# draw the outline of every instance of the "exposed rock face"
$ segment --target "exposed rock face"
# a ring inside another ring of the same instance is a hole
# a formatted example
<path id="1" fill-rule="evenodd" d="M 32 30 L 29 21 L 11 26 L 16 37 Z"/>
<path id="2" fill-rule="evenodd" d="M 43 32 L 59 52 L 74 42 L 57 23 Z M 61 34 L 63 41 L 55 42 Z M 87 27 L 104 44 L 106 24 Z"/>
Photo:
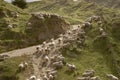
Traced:
<path id="1" fill-rule="evenodd" d="M 63 17 L 60 16 L 55 14 L 50 14 L 36 13 L 32 13 L 32 16 L 27 24 L 26 30 L 29 35 L 30 33 L 29 37 L 34 38 L 36 40 L 41 40 L 41 41 L 55 37 L 57 37 L 59 34 L 64 33 L 68 28 L 69 30 L 70 24 L 66 22 L 63 18 Z"/>

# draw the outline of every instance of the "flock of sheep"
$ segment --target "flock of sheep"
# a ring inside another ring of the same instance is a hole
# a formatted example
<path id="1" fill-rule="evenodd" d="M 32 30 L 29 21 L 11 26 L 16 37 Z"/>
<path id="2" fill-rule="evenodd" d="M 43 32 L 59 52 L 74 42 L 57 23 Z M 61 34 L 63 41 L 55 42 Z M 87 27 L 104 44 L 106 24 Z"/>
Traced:
<path id="1" fill-rule="evenodd" d="M 95 71 L 93 70 L 86 70 L 82 75 L 82 77 L 78 77 L 77 80 L 100 80 L 100 77 L 99 76 L 95 76 Z M 107 80 L 117 80 L 119 79 L 115 76 L 111 74 L 107 74 L 107 76 L 106 74 Z"/>
<path id="2" fill-rule="evenodd" d="M 10 20 L 9 20 L 7 21 L 6 22 L 7 26 L 9 29 L 14 28 L 18 25 L 14 24 L 10 24 Z M 19 15 L 17 11 L 13 12 L 15 11 L 13 11 L 10 13 L 12 17 L 16 19 L 17 17 L 18 19 Z"/>
<path id="3" fill-rule="evenodd" d="M 37 70 L 35 71 L 34 75 L 30 76 L 27 80 L 55 80 L 57 76 L 57 70 L 61 69 L 62 68 L 64 67 L 62 66 L 66 66 L 68 72 L 72 72 L 73 73 L 77 71 L 77 67 L 73 64 L 68 63 L 65 61 L 65 57 L 60 53 L 60 49 L 67 45 L 68 45 L 72 42 L 70 41 L 77 41 L 82 45 L 84 43 L 85 39 L 85 37 L 84 37 L 86 32 L 85 31 L 86 28 L 91 28 L 92 26 L 92 21 L 97 21 L 100 26 L 102 25 L 102 22 L 100 16 L 93 16 L 86 20 L 86 22 L 82 25 L 80 26 L 79 24 L 78 27 L 76 29 L 72 29 L 65 32 L 67 33 L 63 34 L 60 34 L 58 38 L 56 39 L 52 38 L 49 42 L 46 41 L 42 44 L 36 47 L 36 52 L 32 54 L 33 62 L 35 64 L 32 64 L 38 68 L 39 69 L 33 68 Z M 82 77 L 78 77 L 77 80 L 100 80 L 98 76 L 93 76 L 95 75 L 95 71 L 93 70 L 89 70 L 85 71 L 82 75 Z M 19 70 L 23 70 L 25 69 L 30 65 L 26 62 L 21 62 L 23 63 L 19 64 Z M 118 78 L 111 74 L 107 74 L 107 79 L 110 80 L 118 80 Z M 102 34 L 106 32 L 104 30 L 101 26 L 100 29 L 101 35 L 104 35 Z"/>

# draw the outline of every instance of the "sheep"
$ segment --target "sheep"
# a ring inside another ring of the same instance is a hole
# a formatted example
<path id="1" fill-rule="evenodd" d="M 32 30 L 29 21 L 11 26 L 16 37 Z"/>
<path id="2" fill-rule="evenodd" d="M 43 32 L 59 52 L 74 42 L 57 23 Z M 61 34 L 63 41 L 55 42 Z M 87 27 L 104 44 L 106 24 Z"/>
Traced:
<path id="1" fill-rule="evenodd" d="M 82 75 L 84 77 L 93 77 L 95 73 L 95 71 L 93 70 L 89 70 L 85 71 Z"/>
<path id="2" fill-rule="evenodd" d="M 15 18 L 18 18 L 20 16 L 17 14 L 16 13 Z"/>
<path id="3" fill-rule="evenodd" d="M 91 23 L 89 22 L 84 22 L 86 23 L 82 24 L 82 28 L 85 29 L 87 28 L 91 28 Z"/>
<path id="4" fill-rule="evenodd" d="M 18 12 L 11 12 L 11 14 L 14 18 L 18 18 L 19 17 Z"/>
<path id="5" fill-rule="evenodd" d="M 26 62 L 24 62 L 24 67 L 27 68 L 28 67 L 28 63 Z"/>
<path id="6" fill-rule="evenodd" d="M 57 55 L 50 57 L 51 63 L 58 61 L 57 60 Z"/>
<path id="7" fill-rule="evenodd" d="M 104 30 L 101 34 L 101 37 L 107 37 L 108 35 Z"/>
<path id="8" fill-rule="evenodd" d="M 45 47 L 47 43 L 45 42 L 43 42 L 42 47 Z"/>
<path id="9" fill-rule="evenodd" d="M 49 57 L 47 56 L 46 55 L 44 59 L 47 63 L 49 61 Z"/>
<path id="10" fill-rule="evenodd" d="M 60 56 L 57 56 L 57 60 L 60 61 L 62 61 L 64 64 L 65 60 L 65 56 L 64 58 L 62 55 L 58 55 Z"/>
<path id="11" fill-rule="evenodd" d="M 115 76 L 111 74 L 108 74 L 106 75 L 108 80 L 117 80 L 119 79 Z"/>
<path id="12" fill-rule="evenodd" d="M 7 27 L 11 29 L 12 27 L 13 29 L 13 27 L 10 23 Z"/>
<path id="13" fill-rule="evenodd" d="M 101 17 L 99 16 L 93 16 L 92 19 L 94 21 L 100 21 L 101 19 Z"/>
<path id="14" fill-rule="evenodd" d="M 90 17 L 85 21 L 92 23 L 93 19 L 92 21 L 92 17 Z"/>
<path id="15" fill-rule="evenodd" d="M 49 80 L 54 80 L 54 76 L 50 74 L 49 74 L 48 78 L 49 76 Z"/>
<path id="16" fill-rule="evenodd" d="M 73 72 L 76 70 L 76 66 L 72 64 L 68 64 L 67 62 L 66 66 L 68 67 L 68 71 Z"/>
<path id="17" fill-rule="evenodd" d="M 51 47 L 51 49 L 54 49 L 56 44 L 55 41 L 51 41 L 53 42 L 50 42 L 49 47 Z"/>
<path id="18" fill-rule="evenodd" d="M 42 50 L 41 46 L 36 46 L 36 52 L 32 54 L 36 56 L 36 58 L 40 57 L 43 52 L 43 48 Z"/>
<path id="19" fill-rule="evenodd" d="M 21 71 L 25 69 L 24 63 L 20 63 L 18 66 L 20 72 Z"/>
<path id="20" fill-rule="evenodd" d="M 77 80 L 89 80 L 91 78 L 89 77 L 78 77 Z"/>
<path id="21" fill-rule="evenodd" d="M 100 26 L 102 26 L 102 21 L 98 21 L 98 23 L 96 23 Z"/>
<path id="22" fill-rule="evenodd" d="M 72 33 L 69 29 L 67 32 L 68 36 L 69 35 Z"/>
<path id="23" fill-rule="evenodd" d="M 59 38 L 58 39 L 58 45 L 62 46 L 63 44 L 63 38 L 61 37 Z"/>
<path id="24" fill-rule="evenodd" d="M 90 80 L 100 80 L 99 77 L 100 76 L 94 76 L 96 77 L 91 77 Z"/>
<path id="25" fill-rule="evenodd" d="M 54 71 L 50 71 L 49 74 L 49 79 L 51 77 L 52 80 L 54 80 L 55 79 L 57 75 L 57 71 L 55 69 Z M 50 77 L 50 75 L 51 75 L 51 76 Z"/>
<path id="26" fill-rule="evenodd" d="M 51 42 L 55 41 L 54 40 L 54 38 L 51 38 Z"/>
<path id="27" fill-rule="evenodd" d="M 63 65 L 62 61 L 58 61 L 60 62 L 56 62 L 52 63 L 53 67 L 56 69 L 60 69 L 64 66 Z"/>
<path id="28" fill-rule="evenodd" d="M 43 80 L 48 80 L 48 77 L 45 75 L 43 75 Z"/>
<path id="29" fill-rule="evenodd" d="M 56 70 L 50 72 L 51 75 L 56 76 L 57 72 Z"/>
<path id="30" fill-rule="evenodd" d="M 104 29 L 100 27 L 99 28 L 100 33 L 104 32 Z"/>
<path id="31" fill-rule="evenodd" d="M 27 25 L 29 26 L 33 23 L 30 22 L 28 22 Z"/>
<path id="32" fill-rule="evenodd" d="M 42 65 L 43 66 L 47 66 L 49 60 L 50 60 L 48 56 L 46 55 L 43 60 Z"/>
<path id="33" fill-rule="evenodd" d="M 50 48 L 49 47 L 45 47 L 45 53 L 47 56 L 50 52 Z"/>
<path id="34" fill-rule="evenodd" d="M 65 63 L 65 57 L 64 57 L 61 55 L 57 56 L 59 55 L 55 55 L 55 56 L 50 57 L 51 63 L 56 62 L 62 61 L 63 63 L 64 65 Z"/>
<path id="35" fill-rule="evenodd" d="M 36 51 L 39 52 L 41 47 L 40 46 L 36 46 Z"/>
<path id="36" fill-rule="evenodd" d="M 36 76 L 34 75 L 30 77 L 29 80 L 36 80 Z"/>
<path id="37" fill-rule="evenodd" d="M 60 34 L 59 37 L 63 37 L 63 34 Z"/>

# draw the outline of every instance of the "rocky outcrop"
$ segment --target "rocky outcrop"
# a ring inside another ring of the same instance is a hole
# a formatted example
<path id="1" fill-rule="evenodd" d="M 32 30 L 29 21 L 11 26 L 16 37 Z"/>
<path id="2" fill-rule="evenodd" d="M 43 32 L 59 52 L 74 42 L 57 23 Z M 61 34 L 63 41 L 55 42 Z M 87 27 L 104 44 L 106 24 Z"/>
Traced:
<path id="1" fill-rule="evenodd" d="M 52 14 L 40 13 L 32 13 L 32 16 L 27 24 L 26 29 L 27 34 L 29 34 L 29 37 L 33 39 L 31 40 L 37 40 L 41 41 L 52 38 L 54 37 L 54 38 L 58 36 L 59 34 L 64 33 L 68 28 L 69 30 L 70 24 L 65 21 L 64 18 L 56 14 Z"/>

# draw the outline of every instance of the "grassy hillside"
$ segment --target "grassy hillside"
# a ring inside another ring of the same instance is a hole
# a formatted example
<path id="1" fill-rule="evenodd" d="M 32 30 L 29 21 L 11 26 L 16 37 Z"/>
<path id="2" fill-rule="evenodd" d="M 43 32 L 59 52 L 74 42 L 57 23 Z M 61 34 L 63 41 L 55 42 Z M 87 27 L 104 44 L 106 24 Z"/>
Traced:
<path id="1" fill-rule="evenodd" d="M 28 56 L 20 56 L 22 57 L 17 57 L 9 59 L 4 60 L 6 61 L 0 62 L 0 80 L 24 80 L 33 73 L 32 70 L 32 65 L 30 61 L 30 57 Z M 25 61 L 27 61 L 29 64 L 30 62 L 29 69 L 24 70 L 26 71 L 20 72 L 18 70 L 18 65 L 22 62 Z"/>
<path id="2" fill-rule="evenodd" d="M 115 41 L 119 39 L 114 38 L 112 33 L 110 30 L 110 26 L 109 28 L 108 26 L 109 24 L 104 25 L 103 27 L 109 35 L 107 38 L 95 38 L 99 35 L 99 31 L 98 29 L 99 27 L 95 24 L 97 23 L 93 23 L 93 28 L 86 33 L 86 37 L 87 36 L 83 47 L 80 46 L 77 42 L 73 42 L 70 46 L 64 49 L 63 48 L 62 54 L 63 54 L 65 58 L 66 56 L 66 61 L 69 63 L 75 64 L 77 67 L 77 72 L 81 73 L 78 76 L 74 77 L 74 74 L 69 74 L 65 73 L 66 69 L 66 67 L 62 68 L 64 69 L 59 70 L 58 76 L 56 80 L 74 80 L 79 76 L 81 76 L 84 71 L 89 69 L 93 69 L 95 70 L 95 74 L 96 76 L 100 76 L 100 79 L 102 80 L 106 80 L 106 74 L 113 74 L 119 77 L 120 79 L 119 67 L 120 69 L 120 62 L 119 64 L 120 58 L 120 46 L 119 41 Z M 106 28 L 107 26 L 107 29 L 104 28 Z"/>
<path id="3" fill-rule="evenodd" d="M 120 0 L 83 0 L 89 2 L 94 2 L 103 6 L 110 8 L 116 9 L 120 9 Z"/>
<path id="4" fill-rule="evenodd" d="M 74 24 L 82 22 L 87 18 L 91 16 L 92 15 L 96 15 L 94 14 L 98 15 L 103 13 L 104 14 L 108 14 L 106 15 L 111 14 L 113 14 L 111 13 L 115 11 L 114 10 L 108 9 L 107 8 L 100 5 L 101 6 L 99 6 L 93 2 L 92 1 L 88 3 L 88 2 L 83 1 L 79 0 L 78 1 L 68 0 L 62 0 L 58 1 L 54 0 L 50 1 L 48 0 L 44 0 L 42 1 L 34 2 L 30 3 L 28 9 L 26 9 L 30 12 L 39 12 L 37 11 L 44 12 L 48 12 L 55 13 L 59 14 L 63 16 L 70 22 L 72 23 L 70 24 Z M 106 1 L 108 0 L 104 0 Z"/>
<path id="5" fill-rule="evenodd" d="M 93 25 L 94 28 L 87 33 L 87 38 L 85 42 L 86 46 L 85 46 L 81 49 L 77 43 L 75 42 L 71 44 L 71 46 L 63 50 L 63 54 L 66 58 L 66 61 L 70 63 L 74 63 L 77 67 L 78 68 L 78 72 L 80 72 L 80 73 L 79 77 L 86 69 L 93 69 L 96 71 L 96 75 L 100 76 L 101 80 L 106 80 L 105 74 L 110 73 L 120 77 L 119 69 L 120 67 L 119 63 L 120 59 L 120 46 L 119 42 L 120 38 L 119 39 L 120 25 L 119 27 L 120 21 L 119 23 L 120 17 L 120 12 L 115 8 L 119 8 L 119 0 L 114 1 L 114 4 L 112 1 L 104 0 L 85 0 L 89 2 L 81 1 L 79 0 L 75 2 L 72 0 L 62 0 L 58 1 L 54 0 L 51 1 L 47 0 L 42 0 L 44 1 L 30 3 L 28 8 L 27 11 L 32 12 L 36 12 L 41 11 L 39 12 L 55 13 L 59 14 L 63 16 L 72 24 L 78 24 L 82 22 L 84 22 L 84 20 L 93 15 L 100 15 L 103 19 L 104 24 L 103 28 L 106 30 L 109 35 L 110 36 L 106 39 L 98 39 L 98 40 L 94 42 L 94 40 L 98 34 L 98 27 L 94 22 Z M 65 67 L 61 70 L 59 70 L 58 76 L 56 80 L 75 80 L 76 77 L 73 77 L 73 74 L 67 74 L 65 73 L 66 67 Z M 106 50 L 111 46 L 113 46 L 110 48 L 110 52 Z M 101 4 L 99 5 L 95 4 L 97 3 Z M 103 5 L 105 6 L 100 6 Z M 78 47 L 75 47 L 76 46 Z"/>
<path id="6" fill-rule="evenodd" d="M 91 4 L 93 3 L 88 4 L 84 2 L 76 2 L 78 3 L 71 1 L 73 0 L 64 0 L 58 1 L 54 0 L 50 2 L 47 0 L 43 0 L 43 1 L 32 3 L 29 4 L 28 11 L 31 12 L 39 12 L 37 11 L 43 12 L 47 12 L 56 13 L 60 15 L 65 17 L 71 24 L 74 23 L 84 22 L 82 21 L 89 16 L 94 14 L 94 11 L 93 11 L 90 9 L 94 8 L 97 8 L 97 5 Z M 91 7 L 87 9 L 88 6 L 92 6 Z M 89 11 L 89 10 L 91 10 L 91 11 Z M 34 5 L 35 4 L 37 5 Z"/>
<path id="7" fill-rule="evenodd" d="M 44 0 L 36 2 L 29 3 L 29 7 L 24 11 L 12 5 L 7 3 L 0 0 L 0 11 L 2 15 L 0 18 L 1 22 L 0 23 L 0 52 L 1 52 L 13 49 L 20 47 L 22 47 L 27 44 L 23 44 L 27 41 L 23 40 L 26 38 L 25 33 L 25 26 L 30 16 L 27 12 L 39 12 L 52 13 L 56 13 L 62 16 L 64 16 L 65 19 L 71 23 L 69 24 L 79 24 L 83 22 L 84 22 L 84 20 L 93 15 L 98 15 L 102 17 L 104 21 L 103 20 L 104 26 L 103 27 L 109 35 L 107 38 L 103 39 L 99 39 L 99 38 L 95 41 L 94 41 L 98 35 L 98 27 L 96 23 L 93 23 L 93 28 L 86 33 L 87 38 L 86 36 L 85 44 L 82 48 L 75 42 L 71 43 L 70 47 L 65 48 L 62 50 L 62 54 L 66 57 L 66 61 L 69 63 L 72 63 L 76 65 L 80 73 L 79 77 L 86 69 L 93 69 L 96 71 L 96 75 L 100 76 L 101 80 L 106 80 L 105 75 L 107 73 L 111 73 L 120 78 L 120 71 L 119 73 L 120 65 L 120 25 L 120 14 L 119 10 L 114 9 L 119 7 L 119 2 L 115 2 L 120 0 L 115 1 L 114 5 L 110 4 L 111 9 L 106 7 L 110 6 L 108 4 L 108 0 L 93 0 L 91 1 L 96 1 L 96 3 L 90 1 L 88 4 L 88 2 L 77 0 L 79 1 L 75 2 L 72 0 Z M 23 74 L 19 74 L 15 75 L 17 69 L 17 65 L 22 61 L 27 59 L 23 57 L 18 58 L 10 59 L 2 63 L 0 63 L 0 70 L 2 70 L 0 76 L 0 80 L 19 80 L 18 77 L 20 77 L 20 80 L 23 80 Z M 59 70 L 58 75 L 56 80 L 75 80 L 76 77 L 73 76 L 73 74 L 67 74 L 65 73 L 66 67 L 62 68 L 64 69 Z M 19 17 L 14 19 L 11 15 L 11 11 L 17 11 L 19 15 Z M 15 24 L 16 26 L 17 27 L 11 28 L 7 28 L 7 23 L 5 22 L 9 22 L 11 24 Z M 103 6 L 105 7 L 95 4 L 99 2 L 104 5 L 106 6 Z"/>
<path id="8" fill-rule="evenodd" d="M 25 27 L 28 20 L 30 16 L 28 13 L 21 9 L 12 5 L 12 4 L 5 2 L 1 0 L 0 1 L 0 52 L 6 51 L 14 49 L 18 47 L 17 45 L 21 45 L 19 47 L 21 46 L 22 48 L 23 44 L 22 43 L 24 42 L 23 37 L 24 39 L 25 33 Z M 14 17 L 14 13 L 17 13 L 18 15 L 18 17 L 16 18 Z M 8 27 L 8 25 L 12 25 L 12 27 Z M 14 47 L 11 47 L 12 46 Z"/>

